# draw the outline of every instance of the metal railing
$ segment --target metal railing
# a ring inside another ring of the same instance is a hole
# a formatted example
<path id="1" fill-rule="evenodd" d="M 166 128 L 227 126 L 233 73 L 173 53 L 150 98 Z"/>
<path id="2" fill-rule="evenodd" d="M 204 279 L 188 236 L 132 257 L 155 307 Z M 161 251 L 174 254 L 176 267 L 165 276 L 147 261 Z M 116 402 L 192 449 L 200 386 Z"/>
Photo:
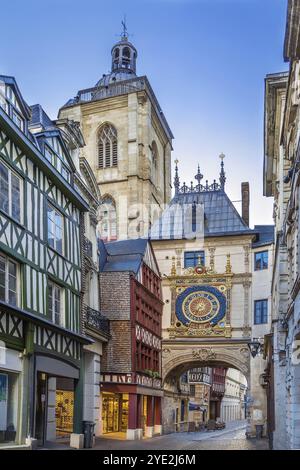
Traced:
<path id="1" fill-rule="evenodd" d="M 110 334 L 109 321 L 101 312 L 94 309 L 88 306 L 85 306 L 85 314 L 86 312 L 85 321 L 86 327 L 89 327 L 102 333 L 109 337 Z"/>
<path id="2" fill-rule="evenodd" d="M 145 81 L 138 79 L 132 79 L 121 82 L 111 83 L 107 86 L 102 86 L 81 90 L 78 93 L 77 98 L 78 102 L 87 102 L 95 100 L 103 99 L 133 92 L 140 91 L 145 89 Z"/>

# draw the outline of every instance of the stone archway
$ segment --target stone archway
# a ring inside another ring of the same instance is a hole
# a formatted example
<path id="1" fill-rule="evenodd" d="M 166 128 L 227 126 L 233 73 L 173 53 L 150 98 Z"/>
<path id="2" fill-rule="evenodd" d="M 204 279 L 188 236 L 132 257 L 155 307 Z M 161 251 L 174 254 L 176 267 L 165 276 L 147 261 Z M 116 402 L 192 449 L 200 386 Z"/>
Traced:
<path id="1" fill-rule="evenodd" d="M 163 358 L 162 377 L 164 382 L 168 377 L 181 370 L 183 371 L 195 366 L 196 363 L 198 366 L 205 365 L 223 365 L 235 368 L 241 371 L 246 377 L 248 384 L 250 384 L 250 354 L 246 343 L 227 344 L 213 344 L 205 345 L 193 344 L 171 345 L 165 344 L 162 352 Z"/>
<path id="2" fill-rule="evenodd" d="M 231 340 L 199 342 L 200 341 L 188 341 L 185 339 L 181 341 L 164 341 L 162 352 L 162 373 L 164 393 L 164 401 L 162 421 L 164 432 L 173 432 L 174 428 L 174 418 L 177 423 L 178 411 L 184 399 L 188 410 L 189 405 L 189 399 L 182 392 L 182 384 L 179 385 L 180 376 L 191 369 L 201 367 L 221 367 L 237 369 L 245 376 L 247 383 L 247 394 L 250 394 L 250 353 L 246 342 L 242 341 L 235 342 Z M 250 420 L 249 418 L 246 433 L 250 432 Z M 189 429 L 189 422 L 187 422 L 187 429 L 183 428 L 184 431 Z M 177 424 L 175 428 L 177 431 Z"/>

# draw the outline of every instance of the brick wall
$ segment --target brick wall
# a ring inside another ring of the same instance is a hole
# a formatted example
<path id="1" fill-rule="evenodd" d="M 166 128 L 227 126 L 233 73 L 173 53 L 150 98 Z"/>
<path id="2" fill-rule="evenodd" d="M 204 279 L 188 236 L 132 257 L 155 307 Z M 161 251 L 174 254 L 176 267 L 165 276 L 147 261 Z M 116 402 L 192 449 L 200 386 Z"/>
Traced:
<path id="1" fill-rule="evenodd" d="M 130 274 L 127 272 L 104 272 L 100 274 L 100 295 L 101 301 L 100 310 L 105 316 L 111 320 L 130 320 Z"/>
<path id="2" fill-rule="evenodd" d="M 102 360 L 102 372 L 128 373 L 132 371 L 131 356 L 131 332 L 130 321 L 120 321 L 114 320 L 110 322 L 110 330 L 111 338 L 108 343 L 104 345 Z"/>
<path id="3" fill-rule="evenodd" d="M 100 310 L 106 317 L 110 319 L 110 333 L 111 337 L 108 343 L 103 347 L 102 368 L 102 372 L 113 372 L 124 373 L 131 372 L 132 368 L 131 359 L 131 350 L 132 352 L 131 337 L 130 308 L 130 274 L 127 272 L 100 273 L 100 280 L 101 302 Z"/>

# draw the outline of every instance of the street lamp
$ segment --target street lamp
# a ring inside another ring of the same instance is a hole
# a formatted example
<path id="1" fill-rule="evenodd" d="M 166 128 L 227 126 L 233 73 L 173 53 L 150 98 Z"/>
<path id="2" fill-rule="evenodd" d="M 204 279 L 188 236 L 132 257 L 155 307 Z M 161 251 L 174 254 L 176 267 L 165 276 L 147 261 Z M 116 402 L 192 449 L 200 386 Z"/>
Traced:
<path id="1" fill-rule="evenodd" d="M 248 347 L 250 351 L 252 357 L 254 358 L 259 354 L 261 353 L 263 345 L 263 341 L 260 341 L 261 338 L 253 338 L 253 340 L 248 343 Z"/>

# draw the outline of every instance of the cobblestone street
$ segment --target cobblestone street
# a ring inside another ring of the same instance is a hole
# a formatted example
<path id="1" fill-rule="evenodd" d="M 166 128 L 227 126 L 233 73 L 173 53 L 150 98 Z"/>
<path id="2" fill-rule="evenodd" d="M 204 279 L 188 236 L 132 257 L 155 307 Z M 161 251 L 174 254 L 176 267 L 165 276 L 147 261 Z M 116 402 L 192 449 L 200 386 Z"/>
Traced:
<path id="1" fill-rule="evenodd" d="M 98 438 L 96 442 L 95 450 L 182 450 L 268 450 L 268 444 L 267 439 L 258 440 L 254 439 L 249 440 L 245 438 L 246 422 L 236 421 L 227 424 L 226 430 L 196 433 L 174 433 L 149 439 L 145 439 L 136 441 L 128 441 L 105 438 Z"/>

